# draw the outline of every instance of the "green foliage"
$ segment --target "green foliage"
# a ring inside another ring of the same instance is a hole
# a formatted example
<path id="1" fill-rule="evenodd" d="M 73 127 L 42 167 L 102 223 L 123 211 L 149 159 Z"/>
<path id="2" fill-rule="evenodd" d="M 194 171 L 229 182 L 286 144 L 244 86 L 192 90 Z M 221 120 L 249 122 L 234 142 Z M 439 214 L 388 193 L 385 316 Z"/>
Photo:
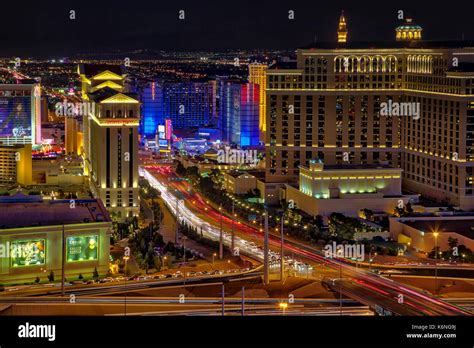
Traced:
<path id="1" fill-rule="evenodd" d="M 354 218 L 344 216 L 343 214 L 338 213 L 334 213 L 330 215 L 328 223 L 329 227 L 329 233 L 340 241 L 347 240 L 353 240 L 356 231 L 360 232 L 364 232 L 370 230 L 370 227 L 363 224 L 358 220 Z"/>
<path id="2" fill-rule="evenodd" d="M 448 244 L 451 249 L 452 249 L 458 246 L 459 242 L 458 243 L 458 239 L 452 237 L 448 237 Z"/>
<path id="3" fill-rule="evenodd" d="M 410 202 L 405 205 L 406 206 L 401 207 L 397 206 L 394 210 L 394 215 L 398 217 L 406 217 L 412 215 L 414 211 L 413 210 L 412 205 Z"/>
<path id="4" fill-rule="evenodd" d="M 161 194 L 160 194 L 159 190 L 158 190 L 151 186 L 147 179 L 140 179 L 139 182 L 140 192 L 140 196 L 146 199 L 154 199 L 159 198 Z"/>
<path id="5" fill-rule="evenodd" d="M 209 239 L 204 237 L 201 237 L 200 231 L 199 231 L 195 228 L 186 224 L 180 224 L 179 227 L 179 232 L 187 237 L 192 240 L 196 241 L 201 244 L 204 245 L 209 246 L 211 249 L 218 250 L 219 246 L 219 242 L 214 240 Z M 189 258 L 193 255 L 189 254 Z"/>
<path id="6" fill-rule="evenodd" d="M 449 236 L 448 241 L 449 249 L 445 250 L 446 251 L 441 251 L 439 246 L 436 247 L 436 249 L 434 248 L 428 253 L 428 257 L 447 260 L 451 260 L 459 262 L 470 262 L 470 263 L 474 262 L 474 255 L 473 251 L 468 248 L 464 245 L 460 245 L 457 239 L 450 237 Z"/>
<path id="7" fill-rule="evenodd" d="M 186 168 L 184 176 L 189 179 L 193 182 L 197 182 L 199 179 L 200 178 L 199 171 L 198 167 L 194 166 L 192 166 L 187 168 Z"/>
<path id="8" fill-rule="evenodd" d="M 155 259 L 156 257 L 155 248 L 164 248 L 165 244 L 162 235 L 158 233 L 158 231 L 153 229 L 152 224 L 146 228 L 142 229 L 131 238 L 129 240 L 129 245 L 134 255 L 136 261 L 140 268 L 144 269 L 148 273 L 149 268 L 155 268 L 156 261 Z"/>
<path id="9" fill-rule="evenodd" d="M 177 166 L 175 170 L 176 174 L 177 174 L 182 177 L 185 176 L 186 172 L 186 169 L 180 161 L 179 163 L 178 161 Z"/>

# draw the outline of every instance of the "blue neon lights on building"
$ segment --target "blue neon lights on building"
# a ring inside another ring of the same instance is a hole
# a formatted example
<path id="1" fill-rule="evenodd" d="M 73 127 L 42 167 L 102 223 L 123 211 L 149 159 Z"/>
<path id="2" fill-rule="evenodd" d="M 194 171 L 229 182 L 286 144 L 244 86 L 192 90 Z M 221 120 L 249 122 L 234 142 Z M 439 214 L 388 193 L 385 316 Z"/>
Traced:
<path id="1" fill-rule="evenodd" d="M 173 124 L 173 128 L 180 128 L 197 127 L 207 125 L 214 118 L 215 112 L 215 89 L 212 83 L 204 82 L 196 82 L 162 83 L 152 82 L 144 89 L 142 98 L 143 106 L 141 134 L 149 137 L 154 135 L 159 124 L 164 124 L 165 119 L 171 119 Z"/>
<path id="2" fill-rule="evenodd" d="M 242 147 L 247 146 L 255 146 L 259 145 L 259 90 L 258 85 L 251 83 L 243 83 L 231 81 L 220 81 L 219 86 L 219 124 L 223 134 L 224 140 L 228 142 Z"/>

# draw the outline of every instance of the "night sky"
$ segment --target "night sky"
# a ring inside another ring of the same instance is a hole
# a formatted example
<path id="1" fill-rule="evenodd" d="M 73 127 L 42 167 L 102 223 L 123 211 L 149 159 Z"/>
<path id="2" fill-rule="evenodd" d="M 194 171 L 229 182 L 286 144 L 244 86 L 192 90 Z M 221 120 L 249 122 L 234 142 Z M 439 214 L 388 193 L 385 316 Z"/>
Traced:
<path id="1" fill-rule="evenodd" d="M 0 56 L 25 56 L 72 55 L 76 53 L 102 53 L 122 50 L 127 51 L 139 49 L 180 51 L 189 50 L 209 50 L 266 48 L 291 49 L 310 44 L 316 36 L 318 41 L 334 41 L 340 11 L 344 8 L 348 24 L 350 41 L 394 41 L 394 28 L 398 25 L 397 10 L 403 10 L 424 28 L 424 40 L 449 40 L 464 39 L 474 39 L 474 27 L 473 23 L 474 1 L 444 1 L 440 7 L 436 1 L 393 1 L 275 0 L 269 1 L 247 0 L 176 0 L 172 1 L 154 0 L 61 1 L 51 0 L 28 2 L 3 0 L 0 4 Z M 177 18 L 180 9 L 185 10 L 186 19 L 182 21 Z M 76 20 L 69 20 L 69 10 L 76 10 Z M 288 20 L 288 10 L 295 10 L 295 20 Z"/>

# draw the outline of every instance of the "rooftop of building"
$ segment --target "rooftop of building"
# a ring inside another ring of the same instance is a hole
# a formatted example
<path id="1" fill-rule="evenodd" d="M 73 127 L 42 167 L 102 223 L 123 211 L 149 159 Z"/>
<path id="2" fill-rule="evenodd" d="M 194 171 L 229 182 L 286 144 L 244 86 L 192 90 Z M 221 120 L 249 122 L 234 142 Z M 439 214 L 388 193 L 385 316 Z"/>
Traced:
<path id="1" fill-rule="evenodd" d="M 320 163 L 324 165 L 323 170 L 324 171 L 328 171 L 328 170 L 332 171 L 341 170 L 402 170 L 398 168 L 396 168 L 388 164 L 335 164 L 327 165 L 329 164 L 324 164 L 321 162 L 315 162 L 315 164 L 316 164 Z M 309 169 L 309 166 L 301 166 L 302 168 Z"/>
<path id="2" fill-rule="evenodd" d="M 111 97 L 118 94 L 122 94 L 130 97 L 134 99 L 139 100 L 139 98 L 138 94 L 134 93 L 130 93 L 120 92 L 109 87 L 104 87 L 92 93 L 87 94 L 91 100 L 98 103 Z"/>
<path id="3" fill-rule="evenodd" d="M 83 74 L 87 77 L 92 77 L 97 75 L 105 71 L 109 71 L 116 74 L 120 76 L 122 76 L 126 74 L 126 70 L 124 66 L 123 65 L 101 64 L 80 64 L 79 67 L 79 74 Z"/>
<path id="4" fill-rule="evenodd" d="M 406 18 L 405 23 L 402 24 L 395 29 L 398 30 L 410 30 L 414 29 L 417 30 L 421 30 L 422 28 L 422 27 L 415 23 L 412 18 Z"/>
<path id="5" fill-rule="evenodd" d="M 227 173 L 227 174 L 235 178 L 236 178 L 242 175 L 250 175 L 256 178 L 257 179 L 264 179 L 265 177 L 265 171 L 261 170 L 251 170 L 247 171 L 241 170 L 232 170 L 228 172 Z"/>
<path id="6" fill-rule="evenodd" d="M 280 62 L 275 62 L 274 64 L 269 66 L 269 69 L 276 70 L 289 70 L 296 69 L 297 67 L 297 62 L 295 61 L 278 61 Z"/>
<path id="7" fill-rule="evenodd" d="M 390 41 L 376 42 L 372 41 L 364 42 L 351 42 L 351 41 L 343 43 L 335 42 L 315 42 L 299 48 L 303 50 L 320 49 L 326 50 L 349 49 L 401 49 L 405 48 L 410 49 L 449 49 L 474 48 L 474 40 L 452 40 L 448 41 L 426 40 L 413 40 L 409 41 Z"/>
<path id="8" fill-rule="evenodd" d="M 462 218 L 464 219 L 450 220 L 445 219 L 441 220 L 435 220 L 437 219 L 430 220 L 410 220 L 410 218 L 405 218 L 407 219 L 400 222 L 425 233 L 432 233 L 437 230 L 440 233 L 449 233 L 447 232 L 457 233 L 470 239 L 474 239 L 474 216 L 468 217 Z"/>
<path id="9" fill-rule="evenodd" d="M 0 230 L 5 229 L 34 227 L 41 226 L 54 226 L 85 223 L 102 222 L 110 222 L 111 218 L 100 200 L 92 199 L 78 199 L 74 200 L 74 208 L 72 208 L 70 200 L 35 201 L 21 200 L 19 196 L 15 195 L 16 196 L 4 197 L 0 200 Z"/>
<path id="10" fill-rule="evenodd" d="M 19 203 L 38 202 L 43 202 L 43 200 L 42 196 L 38 195 L 27 195 L 23 193 L 19 192 L 16 193 L 11 195 L 0 196 L 0 204 L 5 203 Z"/>

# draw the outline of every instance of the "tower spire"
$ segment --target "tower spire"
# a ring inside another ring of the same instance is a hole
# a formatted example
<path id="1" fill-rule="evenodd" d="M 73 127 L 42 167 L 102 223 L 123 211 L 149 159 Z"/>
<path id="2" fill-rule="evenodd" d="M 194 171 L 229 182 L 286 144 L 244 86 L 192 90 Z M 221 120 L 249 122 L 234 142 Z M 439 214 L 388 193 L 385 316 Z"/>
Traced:
<path id="1" fill-rule="evenodd" d="M 346 43 L 347 41 L 347 37 L 348 33 L 346 20 L 344 14 L 344 10 L 342 10 L 341 15 L 339 20 L 338 29 L 338 33 L 337 31 L 338 37 L 338 42 L 341 43 Z"/>

